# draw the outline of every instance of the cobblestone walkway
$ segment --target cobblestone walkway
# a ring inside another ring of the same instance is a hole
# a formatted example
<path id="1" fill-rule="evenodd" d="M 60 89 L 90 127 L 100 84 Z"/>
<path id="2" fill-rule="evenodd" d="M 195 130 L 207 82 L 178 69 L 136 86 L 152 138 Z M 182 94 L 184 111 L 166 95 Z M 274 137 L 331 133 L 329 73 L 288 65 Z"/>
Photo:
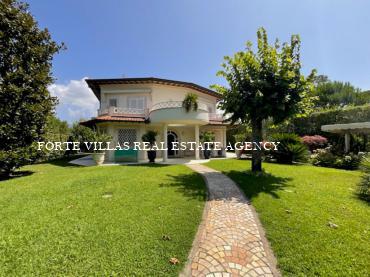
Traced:
<path id="1" fill-rule="evenodd" d="M 188 263 L 185 268 L 181 276 L 205 276 L 209 277 L 238 276 L 281 276 L 276 268 L 274 256 L 273 256 L 253 208 L 249 204 L 247 200 L 234 182 L 229 178 L 221 173 L 203 165 L 197 164 L 187 165 L 195 171 L 203 175 L 206 181 L 209 192 L 209 198 L 206 205 L 203 217 L 203 221 L 199 229 L 190 254 Z"/>

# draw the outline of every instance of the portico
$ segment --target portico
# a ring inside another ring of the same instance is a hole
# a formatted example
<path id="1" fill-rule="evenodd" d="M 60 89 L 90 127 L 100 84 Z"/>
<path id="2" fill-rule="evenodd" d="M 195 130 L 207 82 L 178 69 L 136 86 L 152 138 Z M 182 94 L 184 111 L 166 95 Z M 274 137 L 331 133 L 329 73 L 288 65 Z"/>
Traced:
<path id="1" fill-rule="evenodd" d="M 215 142 L 218 142 L 222 149 L 222 153 L 218 155 L 217 153 L 213 155 L 224 156 L 225 152 L 224 150 L 226 146 L 226 126 L 216 126 L 212 127 L 208 126 L 201 126 L 198 124 L 187 125 L 175 124 L 170 124 L 166 123 L 168 124 L 163 124 L 161 135 L 161 139 L 163 139 L 164 145 L 164 149 L 161 154 L 164 162 L 167 162 L 169 158 L 175 158 L 194 157 L 195 160 L 199 160 L 201 157 L 201 151 L 198 146 L 201 144 L 200 137 L 202 132 L 213 132 L 215 135 Z M 186 151 L 178 146 L 178 145 L 188 143 Z M 177 143 L 177 145 L 177 147 L 172 147 L 172 143 Z"/>

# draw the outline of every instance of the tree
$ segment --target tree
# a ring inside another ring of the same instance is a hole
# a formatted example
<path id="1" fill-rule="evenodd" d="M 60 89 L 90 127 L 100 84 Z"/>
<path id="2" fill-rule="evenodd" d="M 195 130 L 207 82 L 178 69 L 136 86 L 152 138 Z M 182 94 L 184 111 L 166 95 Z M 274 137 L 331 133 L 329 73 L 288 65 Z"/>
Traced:
<path id="1" fill-rule="evenodd" d="M 0 5 L 0 168 L 1 172 L 8 175 L 15 169 L 36 159 L 37 153 L 35 146 L 36 142 L 43 139 L 47 119 L 51 114 L 57 100 L 50 96 L 47 87 L 53 80 L 51 69 L 53 55 L 59 51 L 63 46 L 53 41 L 47 29 L 41 30 L 33 17 L 29 12 L 27 4 L 14 0 L 1 0 Z"/>
<path id="2" fill-rule="evenodd" d="M 74 123 L 70 133 L 70 138 L 69 136 L 68 141 L 73 142 L 80 142 L 80 147 L 81 151 L 85 152 L 89 151 L 84 143 L 85 142 L 89 142 L 96 141 L 95 138 L 95 131 L 90 128 L 83 126 L 78 123 Z M 67 154 L 68 154 L 74 151 L 68 151 Z"/>
<path id="3" fill-rule="evenodd" d="M 48 117 L 45 129 L 46 130 L 46 134 L 45 139 L 49 141 L 59 141 L 63 142 L 67 141 L 68 138 L 71 131 L 68 125 L 67 121 L 63 121 L 58 118 L 53 114 Z"/>
<path id="4" fill-rule="evenodd" d="M 47 141 L 51 141 L 53 142 L 58 141 L 64 143 L 62 142 L 67 142 L 71 131 L 66 121 L 63 121 L 58 118 L 53 114 L 47 118 L 47 120 L 45 128 L 44 140 Z M 64 150 L 55 150 L 49 151 L 45 148 L 42 149 L 44 156 L 41 158 L 46 159 L 53 159 L 58 158 L 64 154 Z"/>
<path id="5" fill-rule="evenodd" d="M 315 106 L 319 108 L 330 108 L 339 106 L 350 105 L 363 105 L 370 102 L 370 93 L 367 91 L 362 91 L 354 86 L 348 82 L 331 81 L 326 78 L 326 80 L 322 80 L 319 82 L 317 82 L 313 93 L 317 96 L 317 100 L 315 102 Z"/>
<path id="6" fill-rule="evenodd" d="M 273 45 L 269 45 L 266 30 L 261 28 L 257 31 L 258 45 L 256 54 L 252 49 L 252 43 L 248 42 L 245 51 L 238 52 L 232 57 L 226 56 L 222 65 L 223 69 L 217 73 L 226 79 L 228 86 L 213 85 L 223 96 L 220 106 L 232 124 L 237 123 L 250 123 L 252 130 L 252 142 L 258 142 L 262 141 L 262 126 L 263 120 L 270 118 L 276 123 L 282 122 L 288 118 L 306 113 L 312 105 L 312 100 L 309 94 L 312 90 L 315 73 L 314 69 L 308 77 L 304 77 L 301 73 L 300 50 L 300 39 L 298 35 L 292 35 L 290 43 L 285 43 L 280 46 L 278 41 Z M 252 171 L 262 171 L 262 151 L 252 151 Z"/>

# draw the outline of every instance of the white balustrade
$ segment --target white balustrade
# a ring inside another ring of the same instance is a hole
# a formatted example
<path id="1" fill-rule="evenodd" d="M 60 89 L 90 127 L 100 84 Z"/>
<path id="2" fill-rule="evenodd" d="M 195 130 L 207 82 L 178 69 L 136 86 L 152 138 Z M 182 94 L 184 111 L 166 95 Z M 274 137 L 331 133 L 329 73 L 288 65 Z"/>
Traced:
<path id="1" fill-rule="evenodd" d="M 224 119 L 223 115 L 218 113 L 209 113 L 209 120 L 212 121 L 223 121 Z"/>
<path id="2" fill-rule="evenodd" d="M 180 108 L 183 106 L 183 102 L 181 101 L 168 101 L 164 102 L 160 102 L 153 105 L 150 110 L 151 111 L 168 108 Z M 198 103 L 198 110 L 208 111 L 208 109 L 207 105 L 202 103 Z"/>
<path id="3" fill-rule="evenodd" d="M 182 101 L 167 101 L 165 102 L 160 102 L 155 104 L 149 109 L 140 109 L 125 107 L 111 107 L 103 109 L 98 109 L 98 115 L 101 116 L 105 115 L 114 116 L 133 116 L 148 117 L 150 112 L 157 110 L 171 108 L 181 108 L 183 104 Z M 223 121 L 223 115 L 218 113 L 208 113 L 210 121 Z M 204 112 L 208 112 L 208 106 L 203 103 L 198 103 L 198 110 Z"/>
<path id="4" fill-rule="evenodd" d="M 147 113 L 147 109 L 140 109 L 124 107 L 110 107 L 107 109 L 100 109 L 98 110 L 98 114 L 99 116 L 103 115 L 118 116 L 126 115 L 135 116 L 145 116 Z"/>

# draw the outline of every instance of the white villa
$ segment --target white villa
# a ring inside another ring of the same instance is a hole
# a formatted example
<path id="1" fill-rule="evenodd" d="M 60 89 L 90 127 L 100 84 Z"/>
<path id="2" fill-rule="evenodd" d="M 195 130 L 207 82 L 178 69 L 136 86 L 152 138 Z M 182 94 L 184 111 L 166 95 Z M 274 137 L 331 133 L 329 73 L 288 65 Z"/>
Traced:
<path id="1" fill-rule="evenodd" d="M 213 132 L 215 136 L 215 141 L 220 142 L 223 150 L 213 151 L 212 156 L 225 156 L 226 138 L 226 129 L 228 124 L 224 123 L 221 114 L 216 113 L 216 105 L 220 98 L 219 94 L 207 88 L 191 83 L 150 77 L 150 78 L 91 79 L 87 79 L 86 82 L 100 102 L 100 107 L 98 111 L 98 116 L 80 124 L 87 126 L 94 127 L 112 136 L 112 144 L 127 142 L 141 141 L 142 135 L 149 130 L 153 130 L 158 133 L 157 142 L 163 142 L 167 150 L 157 151 L 157 157 L 165 161 L 169 158 L 183 158 L 200 159 L 202 155 L 201 151 L 196 148 L 192 150 L 172 150 L 170 146 L 175 142 L 200 142 L 200 136 L 202 132 L 209 131 Z M 125 150 L 107 151 L 105 160 L 111 162 L 147 160 L 146 151 Z M 187 93 L 194 93 L 198 95 L 198 110 L 187 112 L 181 105 Z"/>

